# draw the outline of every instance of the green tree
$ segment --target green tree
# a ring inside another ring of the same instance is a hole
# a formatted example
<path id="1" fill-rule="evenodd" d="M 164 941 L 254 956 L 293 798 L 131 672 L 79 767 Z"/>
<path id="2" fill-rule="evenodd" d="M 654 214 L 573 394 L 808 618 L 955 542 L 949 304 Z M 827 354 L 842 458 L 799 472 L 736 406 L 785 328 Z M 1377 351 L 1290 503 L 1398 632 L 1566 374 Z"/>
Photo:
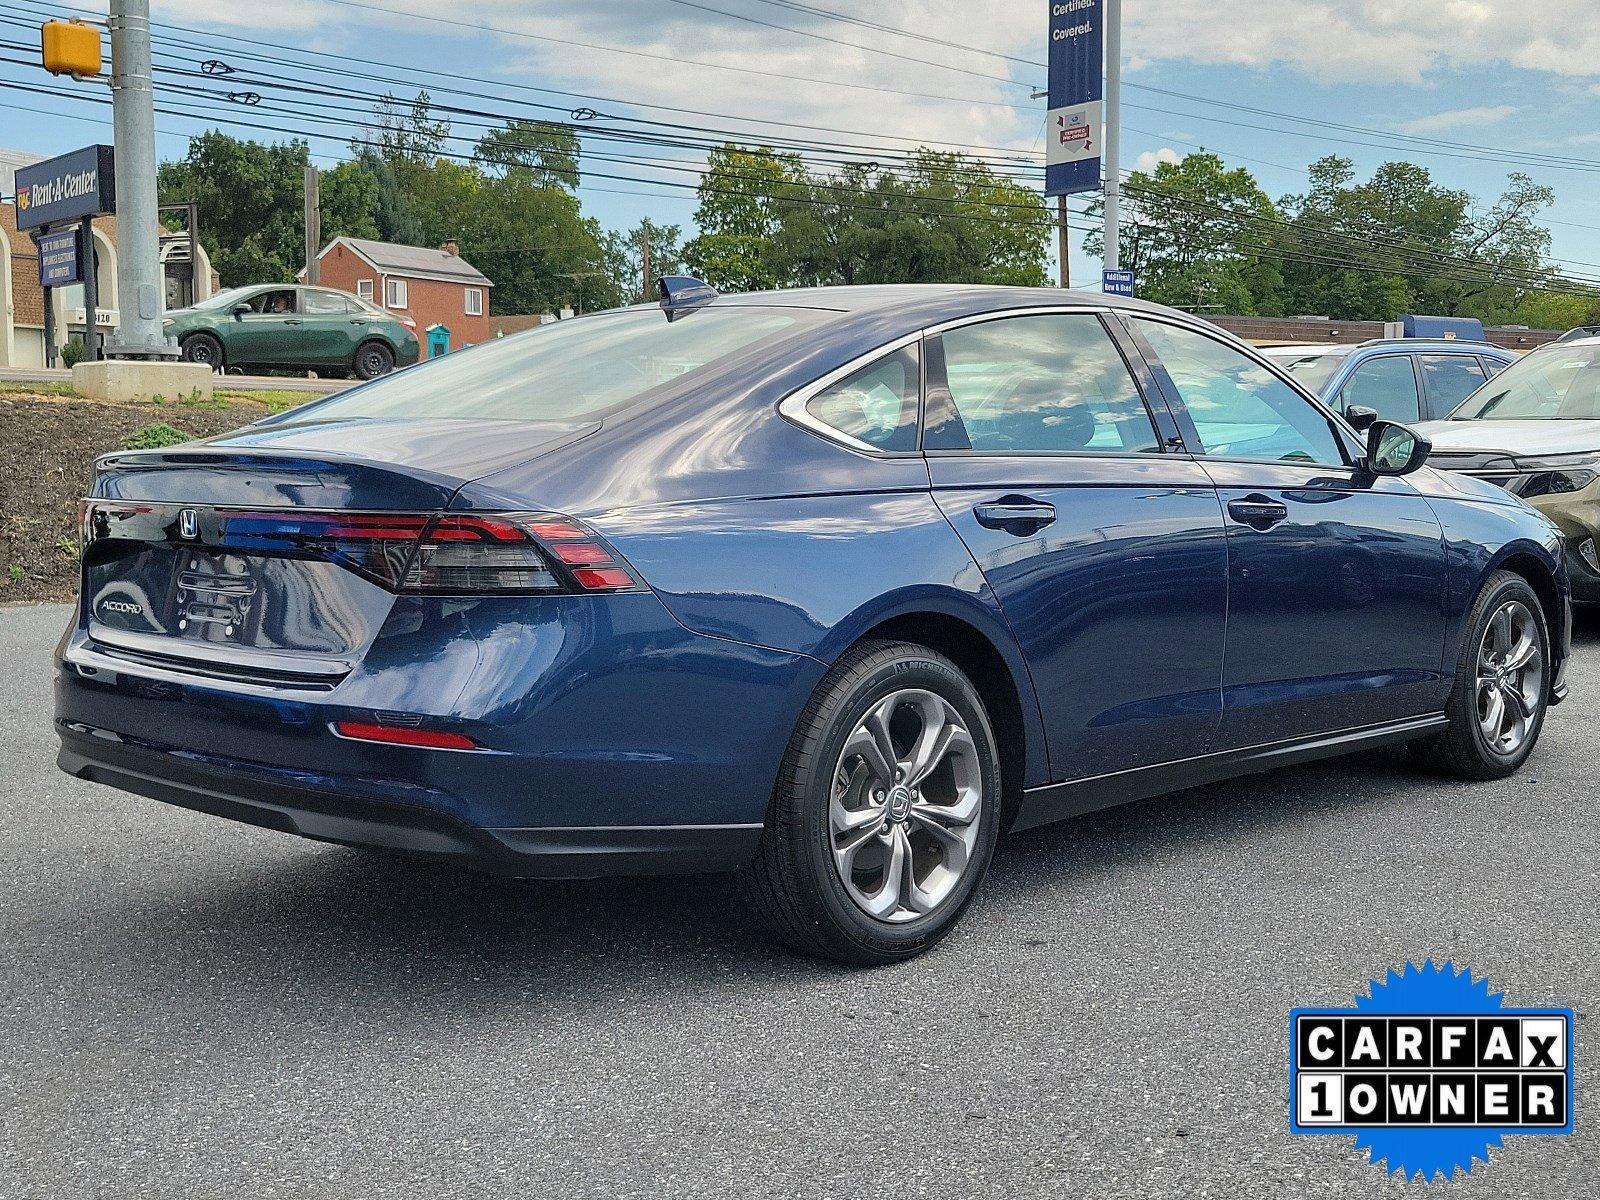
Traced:
<path id="1" fill-rule="evenodd" d="M 943 281 L 1040 285 L 1045 282 L 1044 257 L 1051 220 L 1038 195 L 965 156 L 920 150 L 896 168 L 857 163 L 828 174 L 809 172 L 796 156 L 726 145 L 714 151 L 702 180 L 696 218 L 701 233 L 683 248 L 689 268 L 716 286 L 736 291 L 783 286 Z"/>
<path id="2" fill-rule="evenodd" d="M 605 237 L 606 267 L 615 280 L 618 292 L 625 298 L 623 302 L 650 302 L 657 298 L 653 292 L 654 280 L 663 275 L 678 274 L 684 272 L 681 226 L 649 223 L 650 267 L 651 280 L 647 289 L 643 275 L 643 251 L 645 223 L 641 223 L 629 231 L 609 231 Z"/>
<path id="3" fill-rule="evenodd" d="M 1319 312 L 1340 319 L 1391 319 L 1407 311 L 1479 317 L 1492 323 L 1505 319 L 1528 293 L 1541 291 L 1553 276 L 1545 261 L 1550 247 L 1550 233 L 1537 223 L 1537 215 L 1555 199 L 1552 191 L 1520 174 L 1511 175 L 1508 190 L 1487 209 L 1477 206 L 1468 192 L 1436 185 L 1426 168 L 1409 163 L 1386 162 L 1365 182 L 1357 181 L 1349 159 L 1331 156 L 1311 164 L 1309 191 L 1280 202 L 1291 221 L 1278 242 L 1285 255 L 1300 261 L 1285 263 L 1286 301 L 1292 311 Z"/>
<path id="4" fill-rule="evenodd" d="M 805 168 L 796 155 L 780 155 L 764 147 L 751 151 L 729 143 L 712 150 L 701 178 L 695 221 L 700 233 L 684 247 L 684 258 L 696 275 L 721 290 L 736 291 L 768 290 L 780 284 L 772 258 L 772 244 L 780 229 L 787 203 L 803 194 L 806 183 Z"/>
<path id="5" fill-rule="evenodd" d="M 1282 279 L 1269 253 L 1279 213 L 1247 168 L 1228 168 L 1219 156 L 1202 150 L 1175 163 L 1159 162 L 1152 172 L 1133 172 L 1123 186 L 1127 215 L 1123 224 L 1122 266 L 1136 271 L 1139 296 L 1176 307 L 1250 315 L 1277 312 Z M 1104 249 L 1102 228 L 1093 225 L 1084 239 L 1085 251 L 1099 257 Z M 1096 200 L 1090 210 L 1099 216 L 1102 204 Z"/>
<path id="6" fill-rule="evenodd" d="M 489 170 L 502 172 L 525 171 L 541 186 L 560 187 L 575 191 L 580 179 L 579 165 L 580 141 L 569 125 L 516 118 L 489 132 L 476 145 L 475 158 Z"/>
<path id="7" fill-rule="evenodd" d="M 270 145 L 237 139 L 217 130 L 193 136 L 184 158 L 162 164 L 158 171 L 158 189 L 162 202 L 195 202 L 198 206 L 200 238 L 224 286 L 291 280 L 304 265 L 303 224 L 304 172 L 309 160 L 307 143 L 297 140 Z M 326 239 L 343 234 L 370 236 L 376 234 L 374 190 L 349 163 L 323 173 L 323 232 Z"/>

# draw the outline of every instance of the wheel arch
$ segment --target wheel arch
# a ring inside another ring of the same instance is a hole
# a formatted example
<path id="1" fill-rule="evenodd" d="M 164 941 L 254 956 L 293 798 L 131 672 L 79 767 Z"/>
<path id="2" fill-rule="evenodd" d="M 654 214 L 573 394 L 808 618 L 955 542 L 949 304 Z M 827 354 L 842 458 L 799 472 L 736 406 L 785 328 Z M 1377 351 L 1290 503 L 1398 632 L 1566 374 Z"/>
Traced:
<path id="1" fill-rule="evenodd" d="M 975 686 L 990 718 L 1000 758 L 1002 790 L 1002 831 L 1008 829 L 1019 811 L 1024 787 L 1046 781 L 1044 733 L 1032 685 L 1013 642 L 1010 657 L 993 636 L 966 616 L 939 609 L 916 608 L 881 617 L 849 644 L 869 639 L 908 642 L 938 652 L 954 662 Z"/>
<path id="2" fill-rule="evenodd" d="M 1558 581 L 1558 567 L 1552 564 L 1548 551 L 1536 543 L 1519 541 L 1507 545 L 1493 558 L 1479 580 L 1473 595 L 1480 591 L 1491 574 L 1498 570 L 1508 571 L 1525 579 L 1538 597 L 1544 617 L 1553 655 L 1561 655 L 1564 644 L 1563 633 L 1566 621 L 1566 596 Z M 1553 687 L 1556 673 L 1552 670 L 1550 678 Z"/>

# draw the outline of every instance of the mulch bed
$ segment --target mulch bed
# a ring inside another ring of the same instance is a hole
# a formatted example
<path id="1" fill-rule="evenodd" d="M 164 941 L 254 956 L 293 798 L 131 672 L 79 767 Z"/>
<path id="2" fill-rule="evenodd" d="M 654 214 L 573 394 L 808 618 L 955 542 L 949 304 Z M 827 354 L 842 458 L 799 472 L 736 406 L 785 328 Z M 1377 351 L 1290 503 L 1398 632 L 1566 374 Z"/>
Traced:
<path id="1" fill-rule="evenodd" d="M 118 405 L 64 398 L 0 395 L 0 602 L 71 599 L 78 582 L 77 507 L 90 482 L 95 457 L 122 448 L 124 440 L 149 424 L 165 423 L 195 437 L 212 436 L 258 420 L 270 412 L 266 405 L 246 400 L 219 401 L 209 405 L 162 404 Z"/>

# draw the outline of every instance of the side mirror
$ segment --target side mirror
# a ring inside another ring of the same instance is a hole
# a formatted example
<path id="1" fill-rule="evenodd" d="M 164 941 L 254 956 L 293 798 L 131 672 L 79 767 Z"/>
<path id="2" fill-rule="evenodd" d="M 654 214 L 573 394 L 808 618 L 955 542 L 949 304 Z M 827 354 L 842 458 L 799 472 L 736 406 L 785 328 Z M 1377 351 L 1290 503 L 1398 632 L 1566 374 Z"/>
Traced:
<path id="1" fill-rule="evenodd" d="M 1403 424 L 1376 419 L 1367 430 L 1367 454 L 1363 464 L 1365 469 L 1375 475 L 1399 476 L 1414 472 L 1423 465 L 1432 448 L 1431 443 Z"/>
<path id="2" fill-rule="evenodd" d="M 245 315 L 253 311 L 251 305 L 247 302 L 240 302 L 232 307 L 231 312 L 235 319 L 240 319 Z"/>
<path id="3" fill-rule="evenodd" d="M 1367 430 L 1378 420 L 1379 414 L 1375 409 L 1359 405 L 1350 405 L 1345 409 L 1344 414 L 1347 423 L 1358 432 Z"/>

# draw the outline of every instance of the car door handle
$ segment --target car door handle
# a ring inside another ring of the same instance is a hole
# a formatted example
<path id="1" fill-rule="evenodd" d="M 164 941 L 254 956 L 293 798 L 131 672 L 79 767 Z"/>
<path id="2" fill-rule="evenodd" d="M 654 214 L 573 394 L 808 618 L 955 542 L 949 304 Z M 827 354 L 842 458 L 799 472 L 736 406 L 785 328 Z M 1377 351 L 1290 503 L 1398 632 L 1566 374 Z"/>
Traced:
<path id="1" fill-rule="evenodd" d="M 1051 504 L 1022 497 L 1005 497 L 998 501 L 976 505 L 973 510 L 978 523 L 986 528 L 997 529 L 1020 535 L 1034 532 L 1052 523 L 1056 517 L 1056 510 Z"/>
<path id="2" fill-rule="evenodd" d="M 1288 510 L 1285 504 L 1265 497 L 1253 495 L 1230 501 L 1227 507 L 1230 516 L 1237 522 L 1262 530 L 1288 519 Z"/>
<path id="3" fill-rule="evenodd" d="M 298 325 L 302 324 L 302 319 L 296 318 L 287 318 L 284 323 L 288 325 Z"/>

